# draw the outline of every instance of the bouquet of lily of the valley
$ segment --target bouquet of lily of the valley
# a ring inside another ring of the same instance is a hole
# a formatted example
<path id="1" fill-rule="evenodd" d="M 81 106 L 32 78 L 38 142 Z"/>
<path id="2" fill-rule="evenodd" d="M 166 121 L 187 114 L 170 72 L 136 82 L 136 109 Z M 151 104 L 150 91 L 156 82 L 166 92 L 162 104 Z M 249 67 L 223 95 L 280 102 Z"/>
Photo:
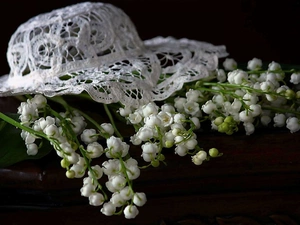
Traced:
<path id="1" fill-rule="evenodd" d="M 14 161 L 9 158 L 18 151 L 24 157 L 19 160 L 42 157 L 51 151 L 55 151 L 68 178 L 83 178 L 83 183 L 80 192 L 82 196 L 87 197 L 90 205 L 101 207 L 101 212 L 108 216 L 122 214 L 128 219 L 135 218 L 147 200 L 146 194 L 135 190 L 134 183 L 145 167 L 157 167 L 166 162 L 165 151 L 172 151 L 180 157 L 186 156 L 191 158 L 191 163 L 200 165 L 210 159 L 222 156 L 225 152 L 217 148 L 204 149 L 199 146 L 197 135 L 203 124 L 209 124 L 209 129 L 229 135 L 242 130 L 247 135 L 251 135 L 258 127 L 286 127 L 292 134 L 300 129 L 299 116 L 300 93 L 298 85 L 300 81 L 300 74 L 297 67 L 286 67 L 276 62 L 269 62 L 264 65 L 260 59 L 253 58 L 244 65 L 240 65 L 233 59 L 228 57 L 224 46 L 215 46 L 209 43 L 190 40 L 158 37 L 143 42 L 139 38 L 130 20 L 123 11 L 109 4 L 87 2 L 74 5 L 35 17 L 20 26 L 10 40 L 7 56 L 11 69 L 11 73 L 0 78 L 0 96 L 16 96 L 20 103 L 16 114 L 0 113 L 0 132 L 16 129 L 18 138 L 22 140 L 23 148 L 9 148 L 10 143 L 2 139 L 0 151 L 0 164 L 5 167 Z M 131 151 L 132 146 L 139 146 L 141 155 L 137 158 Z M 99 110 L 94 110 L 95 104 L 99 105 L 101 116 Z M 125 126 L 133 129 L 124 131 Z M 83 101 L 85 107 L 80 106 Z"/>

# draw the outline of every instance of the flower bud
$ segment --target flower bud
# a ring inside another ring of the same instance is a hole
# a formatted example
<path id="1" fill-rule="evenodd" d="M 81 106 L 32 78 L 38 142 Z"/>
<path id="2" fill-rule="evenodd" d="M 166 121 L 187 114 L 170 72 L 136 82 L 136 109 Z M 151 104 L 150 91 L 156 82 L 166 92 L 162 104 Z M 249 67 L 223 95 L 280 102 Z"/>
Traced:
<path id="1" fill-rule="evenodd" d="M 93 142 L 89 144 L 88 144 L 87 148 L 87 152 L 91 159 L 92 158 L 97 158 L 101 156 L 104 152 L 102 145 L 97 142 Z"/>
<path id="2" fill-rule="evenodd" d="M 97 141 L 98 137 L 96 133 L 96 130 L 94 129 L 85 129 L 82 133 L 80 137 L 81 137 L 81 140 L 87 144 L 92 143 Z"/>
<path id="3" fill-rule="evenodd" d="M 207 155 L 208 154 L 204 151 L 202 150 L 200 151 L 196 154 L 197 155 L 192 156 L 192 162 L 196 165 L 200 165 L 202 164 L 205 159 L 206 161 Z"/>
<path id="4" fill-rule="evenodd" d="M 38 147 L 35 143 L 31 143 L 26 145 L 27 149 L 27 153 L 28 155 L 32 155 L 32 156 L 37 154 L 38 152 Z"/>
<path id="5" fill-rule="evenodd" d="M 66 177 L 70 179 L 75 178 L 75 172 L 72 170 L 67 170 L 66 173 Z"/>
<path id="6" fill-rule="evenodd" d="M 233 70 L 237 68 L 237 63 L 234 59 L 230 58 L 226 58 L 224 62 L 223 63 L 224 69 L 229 71 Z"/>
<path id="7" fill-rule="evenodd" d="M 125 200 L 123 199 L 121 194 L 117 192 L 113 193 L 113 194 L 110 200 L 116 207 L 119 207 L 125 204 Z"/>
<path id="8" fill-rule="evenodd" d="M 34 104 L 35 104 L 38 109 L 40 109 L 44 107 L 45 107 L 46 103 L 47 105 L 47 100 L 43 95 L 39 94 L 36 95 L 29 101 Z"/>
<path id="9" fill-rule="evenodd" d="M 296 95 L 294 91 L 290 89 L 288 89 L 287 91 L 286 89 L 285 95 L 287 99 L 291 99 L 295 98 Z"/>
<path id="10" fill-rule="evenodd" d="M 252 60 L 248 61 L 247 68 L 247 69 L 252 70 L 257 70 L 261 69 L 262 65 L 262 61 L 261 59 L 253 58 Z"/>
<path id="11" fill-rule="evenodd" d="M 142 206 L 146 203 L 147 199 L 145 193 L 141 192 L 136 192 L 133 197 L 133 203 L 136 205 L 141 207 Z"/>
<path id="12" fill-rule="evenodd" d="M 101 126 L 107 134 L 111 135 L 109 136 L 113 135 L 114 131 L 114 129 L 112 125 L 113 124 L 108 123 L 105 123 L 101 124 Z"/>
<path id="13" fill-rule="evenodd" d="M 133 193 L 132 189 L 128 186 L 125 187 L 119 192 L 123 199 L 127 201 L 128 200 L 129 200 L 133 197 Z"/>
<path id="14" fill-rule="evenodd" d="M 100 179 L 101 178 L 103 174 L 103 170 L 102 169 L 99 165 L 94 165 L 96 166 L 92 166 L 91 169 L 93 170 L 93 175 L 92 173 L 91 171 L 88 171 L 88 175 L 91 177 L 94 177 L 92 176 L 94 175 L 96 179 Z"/>
<path id="15" fill-rule="evenodd" d="M 129 205 L 127 206 L 126 206 L 124 210 L 124 214 L 126 219 L 131 219 L 135 218 L 138 214 L 139 212 L 136 206 L 134 205 Z"/>
<path id="16" fill-rule="evenodd" d="M 151 161 L 151 165 L 154 167 L 158 167 L 160 164 L 159 160 L 155 160 L 157 159 Z"/>
<path id="17" fill-rule="evenodd" d="M 126 181 L 125 177 L 124 177 L 120 175 L 116 175 L 110 178 L 112 186 L 117 190 L 119 190 L 125 187 L 126 183 Z"/>
<path id="18" fill-rule="evenodd" d="M 93 206 L 98 206 L 103 204 L 104 200 L 104 196 L 100 193 L 92 193 L 89 197 L 89 204 Z"/>
<path id="19" fill-rule="evenodd" d="M 95 188 L 92 184 L 87 184 L 83 186 L 80 190 L 82 196 L 87 197 L 88 197 L 94 192 Z"/>
<path id="20" fill-rule="evenodd" d="M 108 203 L 104 203 L 104 204 L 101 210 L 100 210 L 104 215 L 109 216 L 113 215 L 114 214 L 116 210 L 116 206 L 111 202 L 106 202 Z"/>
<path id="21" fill-rule="evenodd" d="M 217 126 L 221 125 L 224 121 L 224 118 L 222 117 L 218 117 L 214 120 L 214 124 Z"/>
<path id="22" fill-rule="evenodd" d="M 212 149 L 209 149 L 209 156 L 214 157 L 212 158 L 217 157 L 219 156 L 219 152 L 218 149 L 214 148 L 210 148 Z"/>

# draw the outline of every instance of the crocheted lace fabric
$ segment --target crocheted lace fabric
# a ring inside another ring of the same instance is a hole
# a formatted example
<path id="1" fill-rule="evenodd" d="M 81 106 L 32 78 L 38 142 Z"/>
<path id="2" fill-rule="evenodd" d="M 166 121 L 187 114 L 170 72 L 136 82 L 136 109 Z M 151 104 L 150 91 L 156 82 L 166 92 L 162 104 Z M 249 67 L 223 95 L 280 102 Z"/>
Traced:
<path id="1" fill-rule="evenodd" d="M 85 2 L 59 9 L 34 17 L 20 26 L 12 36 L 8 46 L 7 57 L 9 65 L 11 69 L 10 74 L 0 77 L 0 96 L 31 94 L 41 93 L 50 97 L 58 95 L 77 94 L 86 91 L 95 101 L 105 103 L 121 102 L 125 105 L 136 106 L 145 102 L 165 99 L 181 88 L 184 83 L 207 77 L 217 68 L 218 58 L 228 55 L 224 46 L 215 46 L 209 43 L 183 39 L 178 40 L 171 37 L 158 37 L 145 41 L 140 39 L 134 26 L 129 17 L 120 9 L 110 4 Z"/>

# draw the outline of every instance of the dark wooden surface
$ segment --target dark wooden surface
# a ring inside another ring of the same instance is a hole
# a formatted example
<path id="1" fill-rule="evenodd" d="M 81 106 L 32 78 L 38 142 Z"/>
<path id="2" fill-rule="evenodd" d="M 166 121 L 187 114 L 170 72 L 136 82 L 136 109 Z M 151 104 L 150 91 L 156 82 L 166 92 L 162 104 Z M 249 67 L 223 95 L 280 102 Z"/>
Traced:
<path id="1" fill-rule="evenodd" d="M 229 136 L 213 133 L 199 133 L 199 143 L 203 148 L 217 147 L 225 154 L 220 158 L 212 160 L 198 167 L 192 164 L 189 157 L 180 158 L 171 152 L 166 155 L 168 165 L 142 171 L 141 176 L 135 183 L 136 190 L 146 192 L 148 199 L 147 204 L 140 208 L 140 215 L 134 220 L 126 220 L 121 217 L 105 217 L 99 211 L 99 207 L 89 206 L 86 198 L 80 196 L 79 189 L 82 183 L 81 179 L 69 180 L 64 176 L 64 170 L 60 168 L 58 158 L 53 154 L 42 160 L 24 162 L 0 170 L 0 225 L 39 224 L 123 224 L 141 225 L 154 224 L 164 225 L 175 224 L 262 224 L 271 225 L 300 224 L 300 168 L 299 133 L 291 134 L 286 130 L 263 129 L 250 136 L 239 134 Z M 256 56 L 268 62 L 273 60 L 284 63 L 299 64 L 299 46 L 300 4 L 298 0 L 276 1 L 234 0 L 230 1 L 162 0 L 145 1 L 131 0 L 113 0 L 107 1 L 120 7 L 132 18 L 143 40 L 159 35 L 164 36 L 184 37 L 226 45 L 231 57 L 244 62 Z M 5 57 L 6 49 L 10 36 L 21 23 L 37 14 L 80 1 L 53 1 L 49 2 L 28 0 L 29 1 L 1 1 L 1 9 L 11 15 L 9 19 L 5 13 L 0 14 L 2 25 L 2 40 L 0 44 L 0 74 L 7 74 L 9 70 Z M 5 98 L 1 100 L 1 111 L 10 111 L 14 110 Z"/>
<path id="2" fill-rule="evenodd" d="M 0 221 L 7 221 L 7 224 L 22 224 L 26 221 L 36 225 L 45 218 L 57 218 L 56 224 L 83 224 L 105 221 L 105 224 L 164 224 L 193 224 L 255 224 L 250 221 L 254 221 L 258 224 L 294 224 L 298 224 L 300 220 L 300 175 L 299 148 L 300 144 L 299 133 L 293 134 L 280 130 L 264 130 L 250 136 L 239 134 L 230 136 L 213 133 L 199 133 L 199 141 L 204 148 L 215 146 L 225 153 L 221 158 L 214 159 L 199 166 L 193 165 L 189 157 L 180 157 L 170 152 L 166 154 L 168 166 L 143 170 L 140 178 L 136 180 L 134 187 L 139 191 L 147 192 L 148 200 L 146 205 L 140 208 L 140 215 L 134 220 L 126 220 L 122 217 L 105 217 L 99 211 L 99 207 L 89 206 L 86 198 L 80 196 L 79 189 L 81 185 L 81 179 L 70 180 L 64 177 L 64 170 L 60 168 L 58 159 L 53 154 L 40 161 L 28 161 L 0 170 L 1 184 Z M 281 220 L 285 219 L 290 222 L 275 223 L 276 219 Z M 181 221 L 190 221 L 185 223 Z"/>

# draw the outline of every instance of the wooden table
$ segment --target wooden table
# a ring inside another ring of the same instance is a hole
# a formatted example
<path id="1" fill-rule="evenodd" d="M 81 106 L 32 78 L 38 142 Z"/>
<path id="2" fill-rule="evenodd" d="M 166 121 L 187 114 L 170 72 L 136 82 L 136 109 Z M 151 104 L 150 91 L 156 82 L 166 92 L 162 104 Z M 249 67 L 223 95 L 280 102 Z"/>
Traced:
<path id="1" fill-rule="evenodd" d="M 171 151 L 166 154 L 167 166 L 162 165 L 157 168 L 144 169 L 134 185 L 137 191 L 142 191 L 147 194 L 148 202 L 140 209 L 140 213 L 135 220 L 126 220 L 121 216 L 106 217 L 99 212 L 100 208 L 89 206 L 86 198 L 80 196 L 81 179 L 75 179 L 71 180 L 66 178 L 64 169 L 60 168 L 59 161 L 56 155 L 52 154 L 41 160 L 35 161 L 26 161 L 0 170 L 0 224 L 38 224 L 42 222 L 48 224 L 49 219 L 54 219 L 56 224 L 90 224 L 94 223 L 109 224 L 161 224 L 269 224 L 298 224 L 300 220 L 300 150 L 300 133 L 291 134 L 287 130 L 263 129 L 250 136 L 240 133 L 229 136 L 213 132 L 209 133 L 198 133 L 200 145 L 206 149 L 213 146 L 218 148 L 225 154 L 221 157 L 211 160 L 200 166 L 193 165 L 189 157 L 179 157 Z"/>

